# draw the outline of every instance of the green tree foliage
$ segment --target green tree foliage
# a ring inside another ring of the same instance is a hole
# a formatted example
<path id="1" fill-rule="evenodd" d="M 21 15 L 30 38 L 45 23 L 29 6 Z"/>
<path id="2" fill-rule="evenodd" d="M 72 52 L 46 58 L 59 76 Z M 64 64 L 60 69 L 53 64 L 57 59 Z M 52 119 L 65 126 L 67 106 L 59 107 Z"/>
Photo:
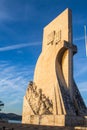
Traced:
<path id="1" fill-rule="evenodd" d="M 4 104 L 1 100 L 0 103 L 0 112 L 4 106 Z"/>

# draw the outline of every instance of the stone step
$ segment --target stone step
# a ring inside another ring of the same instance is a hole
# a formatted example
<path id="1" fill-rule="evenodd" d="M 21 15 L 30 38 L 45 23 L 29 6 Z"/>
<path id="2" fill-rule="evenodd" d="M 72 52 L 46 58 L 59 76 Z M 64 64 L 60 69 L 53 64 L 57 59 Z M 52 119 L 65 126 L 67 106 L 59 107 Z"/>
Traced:
<path id="1" fill-rule="evenodd" d="M 87 130 L 87 127 L 74 127 L 75 130 Z"/>

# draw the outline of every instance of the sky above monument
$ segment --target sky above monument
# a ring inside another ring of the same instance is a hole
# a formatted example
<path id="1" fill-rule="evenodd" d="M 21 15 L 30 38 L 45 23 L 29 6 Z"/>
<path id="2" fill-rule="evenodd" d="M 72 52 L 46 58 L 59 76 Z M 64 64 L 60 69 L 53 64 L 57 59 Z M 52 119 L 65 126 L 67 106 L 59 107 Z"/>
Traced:
<path id="1" fill-rule="evenodd" d="M 43 28 L 56 17 L 63 11 L 67 8 L 69 8 L 72 10 L 73 22 L 73 42 L 78 48 L 78 52 L 74 57 L 74 78 L 79 89 L 86 104 L 87 106 L 87 60 L 85 48 L 84 31 L 84 25 L 87 25 L 87 4 L 86 0 L 85 1 L 79 0 L 80 1 L 72 0 L 74 1 L 68 0 L 17 0 L 0 0 L 0 100 L 2 100 L 5 104 L 3 111 L 4 112 L 8 113 L 9 112 L 20 114 L 22 113 L 22 109 L 23 97 L 25 94 L 26 89 L 28 84 L 30 80 L 33 80 L 33 77 L 35 65 L 42 48 Z"/>

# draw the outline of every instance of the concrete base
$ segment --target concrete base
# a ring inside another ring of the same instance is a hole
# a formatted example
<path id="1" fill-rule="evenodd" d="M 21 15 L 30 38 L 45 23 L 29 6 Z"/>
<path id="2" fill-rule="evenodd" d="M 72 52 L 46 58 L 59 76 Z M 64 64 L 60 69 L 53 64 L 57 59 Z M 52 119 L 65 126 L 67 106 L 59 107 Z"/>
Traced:
<path id="1" fill-rule="evenodd" d="M 32 115 L 25 117 L 25 120 L 23 121 L 26 121 L 21 123 L 28 124 L 34 124 L 38 125 L 53 126 L 87 126 L 87 117 L 76 116 L 72 116 L 58 115 Z"/>

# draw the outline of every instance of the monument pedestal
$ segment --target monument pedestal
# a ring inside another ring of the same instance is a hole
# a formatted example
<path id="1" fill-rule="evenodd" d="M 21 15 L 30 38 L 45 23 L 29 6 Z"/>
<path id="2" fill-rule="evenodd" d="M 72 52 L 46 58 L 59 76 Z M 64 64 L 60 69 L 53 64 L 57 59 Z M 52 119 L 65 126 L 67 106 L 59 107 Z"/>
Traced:
<path id="1" fill-rule="evenodd" d="M 27 122 L 22 122 L 28 124 L 40 125 L 55 126 L 87 126 L 87 118 L 86 117 L 76 116 L 72 116 L 58 115 L 31 115 L 27 116 Z"/>

